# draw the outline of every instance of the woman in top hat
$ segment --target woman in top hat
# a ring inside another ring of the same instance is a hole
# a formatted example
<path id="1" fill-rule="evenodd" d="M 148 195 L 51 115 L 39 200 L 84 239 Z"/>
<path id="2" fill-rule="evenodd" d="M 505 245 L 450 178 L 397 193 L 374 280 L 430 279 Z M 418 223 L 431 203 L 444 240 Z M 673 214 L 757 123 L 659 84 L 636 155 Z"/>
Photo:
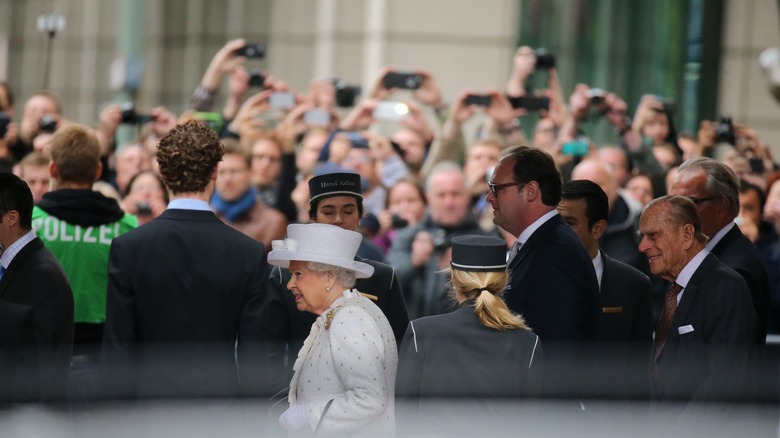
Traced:
<path id="1" fill-rule="evenodd" d="M 290 384 L 289 396 L 290 408 L 279 417 L 280 424 L 288 431 L 300 436 L 356 433 L 381 436 L 394 434 L 394 390 L 397 362 L 396 342 L 391 327 L 380 309 L 353 287 L 357 278 L 368 278 L 374 273 L 374 267 L 354 259 L 361 240 L 361 234 L 328 224 L 293 224 L 288 226 L 288 238 L 283 241 L 273 241 L 273 249 L 268 255 L 269 264 L 290 269 L 291 278 L 287 284 L 299 310 L 314 313 L 317 317 L 294 365 L 294 375 Z"/>
<path id="2" fill-rule="evenodd" d="M 404 404 L 404 420 L 425 419 L 416 423 L 435 429 L 441 426 L 463 433 L 464 419 L 480 418 L 475 412 L 482 409 L 482 422 L 494 417 L 504 422 L 519 415 L 516 408 L 496 398 L 521 398 L 538 396 L 543 362 L 540 341 L 520 316 L 511 313 L 501 297 L 508 278 L 506 270 L 506 242 L 501 239 L 485 236 L 460 236 L 452 240 L 451 283 L 459 308 L 451 313 L 425 317 L 410 322 L 400 349 L 396 393 Z M 448 398 L 467 399 L 429 416 L 431 407 Z M 399 405 L 399 419 L 403 409 Z"/>

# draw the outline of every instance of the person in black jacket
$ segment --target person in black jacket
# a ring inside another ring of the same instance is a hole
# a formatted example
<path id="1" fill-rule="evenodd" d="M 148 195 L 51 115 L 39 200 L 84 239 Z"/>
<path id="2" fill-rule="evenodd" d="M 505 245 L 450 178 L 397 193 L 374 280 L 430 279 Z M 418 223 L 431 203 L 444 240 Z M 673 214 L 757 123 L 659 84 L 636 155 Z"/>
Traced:
<path id="1" fill-rule="evenodd" d="M 6 349 L 10 349 L 15 337 L 25 349 L 20 357 L 15 355 L 21 350 L 16 350 L 12 356 L 2 355 L 0 389 L 9 388 L 1 382 L 10 382 L 14 388 L 10 393 L 0 391 L 0 399 L 7 401 L 66 401 L 68 393 L 68 376 L 74 337 L 74 302 L 71 288 L 65 273 L 54 256 L 32 230 L 31 220 L 33 207 L 33 196 L 26 183 L 12 174 L 0 173 L 0 300 L 5 303 L 2 314 L 4 318 L 2 344 Z M 26 312 L 30 314 L 34 331 L 32 338 L 21 322 L 9 329 L 15 319 Z M 13 357 L 18 357 L 21 364 L 28 364 L 27 368 L 14 365 Z M 7 400 L 8 396 L 20 398 Z"/>
<path id="2" fill-rule="evenodd" d="M 454 312 L 420 318 L 409 323 L 400 351 L 395 395 L 400 398 L 398 406 L 400 429 L 424 429 L 429 432 L 441 433 L 445 430 L 462 434 L 464 428 L 476 418 L 482 422 L 495 420 L 502 422 L 521 414 L 506 400 L 539 396 L 543 370 L 543 356 L 541 343 L 522 318 L 512 313 L 501 299 L 508 277 L 506 270 L 506 242 L 496 237 L 470 235 L 455 237 L 452 242 L 451 280 L 452 292 L 459 306 Z M 467 404 L 469 416 L 459 417 L 458 410 L 435 410 L 439 402 L 449 399 Z"/>

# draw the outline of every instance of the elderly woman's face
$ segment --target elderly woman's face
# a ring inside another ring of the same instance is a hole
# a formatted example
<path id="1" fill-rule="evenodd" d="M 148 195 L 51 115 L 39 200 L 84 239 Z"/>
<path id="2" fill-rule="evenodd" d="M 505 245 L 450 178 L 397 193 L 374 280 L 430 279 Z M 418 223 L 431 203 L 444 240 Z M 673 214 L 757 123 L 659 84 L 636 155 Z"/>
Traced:
<path id="1" fill-rule="evenodd" d="M 329 292 L 325 289 L 333 284 L 332 276 L 327 273 L 320 273 L 308 269 L 308 262 L 298 261 L 290 261 L 289 270 L 291 277 L 287 285 L 287 287 L 293 294 L 298 310 L 305 311 L 319 315 L 323 313 L 333 303 L 335 290 Z"/>

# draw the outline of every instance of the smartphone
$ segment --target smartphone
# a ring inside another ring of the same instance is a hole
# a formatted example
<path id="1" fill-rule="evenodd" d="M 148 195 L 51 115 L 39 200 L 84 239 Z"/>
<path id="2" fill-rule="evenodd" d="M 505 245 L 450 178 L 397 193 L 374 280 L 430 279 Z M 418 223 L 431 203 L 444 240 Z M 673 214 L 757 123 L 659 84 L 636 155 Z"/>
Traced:
<path id="1" fill-rule="evenodd" d="M 351 131 L 349 132 L 345 132 L 343 133 L 350 142 L 352 147 L 365 149 L 369 148 L 369 141 L 359 132 Z"/>
<path id="2" fill-rule="evenodd" d="M 314 126 L 326 126 L 330 124 L 331 119 L 331 115 L 329 112 L 319 108 L 315 108 L 304 113 L 303 119 L 306 124 Z"/>
<path id="3" fill-rule="evenodd" d="M 216 112 L 194 112 L 192 115 L 193 119 L 200 121 L 206 126 L 218 134 L 220 134 L 224 125 L 224 120 L 221 114 Z"/>
<path id="4" fill-rule="evenodd" d="M 588 154 L 589 150 L 589 142 L 586 140 L 574 140 L 576 141 L 567 142 L 562 145 L 561 152 L 563 155 L 567 155 L 577 157 L 582 157 Z"/>
<path id="5" fill-rule="evenodd" d="M 266 48 L 264 44 L 253 44 L 249 43 L 233 52 L 238 56 L 243 56 L 247 58 L 252 58 L 261 59 L 265 57 Z"/>
<path id="6" fill-rule="evenodd" d="M 421 75 L 415 73 L 395 72 L 388 72 L 383 79 L 383 88 L 388 89 L 397 88 L 415 90 L 421 87 L 423 79 Z"/>
<path id="7" fill-rule="evenodd" d="M 748 160 L 750 167 L 752 173 L 759 175 L 763 175 L 765 172 L 764 160 L 760 158 L 749 158 Z"/>
<path id="8" fill-rule="evenodd" d="M 555 67 L 556 63 L 555 56 L 551 53 L 549 53 L 546 49 L 540 48 L 535 50 L 536 59 L 535 70 L 548 70 Z"/>
<path id="9" fill-rule="evenodd" d="M 372 114 L 372 115 L 375 120 L 386 121 L 399 121 L 404 119 L 409 114 L 409 109 L 407 105 L 402 103 L 390 101 L 380 101 L 376 106 Z"/>
<path id="10" fill-rule="evenodd" d="M 468 94 L 463 102 L 467 105 L 476 105 L 480 106 L 489 107 L 492 99 L 490 95 L 482 95 Z"/>
<path id="11" fill-rule="evenodd" d="M 281 109 L 292 109 L 295 105 L 295 95 L 291 92 L 275 92 L 270 95 L 269 99 L 269 103 L 272 108 Z"/>
<path id="12" fill-rule="evenodd" d="M 521 108 L 529 110 L 549 110 L 550 100 L 546 97 L 542 97 L 531 95 L 525 95 L 527 96 L 513 97 L 507 97 L 512 107 L 516 109 Z"/>
<path id="13" fill-rule="evenodd" d="M 262 74 L 261 72 L 257 71 L 251 73 L 249 79 L 249 86 L 252 87 L 262 88 L 264 86 L 265 78 Z"/>

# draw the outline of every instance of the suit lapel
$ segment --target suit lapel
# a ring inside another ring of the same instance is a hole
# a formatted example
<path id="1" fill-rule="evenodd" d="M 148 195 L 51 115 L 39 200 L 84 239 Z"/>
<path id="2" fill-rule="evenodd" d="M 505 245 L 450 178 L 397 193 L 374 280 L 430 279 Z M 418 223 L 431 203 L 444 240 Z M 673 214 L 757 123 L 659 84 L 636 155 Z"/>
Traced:
<path id="1" fill-rule="evenodd" d="M 683 322 L 690 320 L 689 316 L 699 292 L 699 286 L 705 275 L 712 270 L 717 259 L 712 254 L 708 254 L 689 281 L 684 290 L 673 319 L 662 355 L 667 354 L 673 357 L 680 337 L 678 329 L 683 325 Z"/>
<path id="2" fill-rule="evenodd" d="M 557 225 L 558 221 L 562 221 L 559 215 L 556 214 L 545 222 L 538 228 L 534 231 L 527 241 L 522 245 L 517 254 L 510 264 L 509 268 L 510 276 L 514 273 L 517 268 L 521 265 L 526 256 L 530 253 L 534 246 L 542 237 L 545 234 L 553 227 Z"/>
<path id="3" fill-rule="evenodd" d="M 43 242 L 37 237 L 21 249 L 13 259 L 7 270 L 0 281 L 0 297 L 3 297 L 10 288 L 10 285 L 19 271 L 21 266 L 23 266 L 27 258 L 35 251 L 43 246 Z"/>

